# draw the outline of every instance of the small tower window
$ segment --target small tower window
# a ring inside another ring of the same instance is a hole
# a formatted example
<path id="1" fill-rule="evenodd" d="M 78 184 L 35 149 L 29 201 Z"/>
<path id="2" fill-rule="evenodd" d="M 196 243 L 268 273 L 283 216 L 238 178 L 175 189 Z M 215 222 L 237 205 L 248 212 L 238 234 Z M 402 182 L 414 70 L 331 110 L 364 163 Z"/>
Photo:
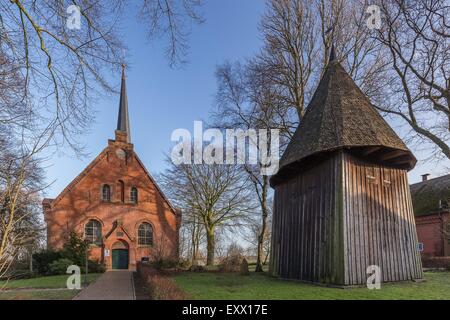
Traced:
<path id="1" fill-rule="evenodd" d="M 366 178 L 368 183 L 373 184 L 378 184 L 378 172 L 375 168 L 371 167 L 367 167 L 369 168 L 366 168 Z"/>
<path id="2" fill-rule="evenodd" d="M 111 200 L 111 189 L 109 185 L 105 184 L 102 189 L 102 200 L 106 202 L 110 202 Z"/>
<path id="3" fill-rule="evenodd" d="M 150 223 L 143 223 L 139 226 L 138 233 L 138 244 L 141 245 L 152 245 L 153 243 L 153 229 Z"/>
<path id="4" fill-rule="evenodd" d="M 123 181 L 121 180 L 119 180 L 120 194 L 120 201 L 123 203 L 125 201 L 125 197 L 124 193 L 125 185 Z"/>
<path id="5" fill-rule="evenodd" d="M 137 203 L 138 201 L 138 191 L 136 187 L 132 187 L 130 193 L 130 201 L 133 203 Z"/>
<path id="6" fill-rule="evenodd" d="M 91 244 L 101 245 L 102 243 L 102 235 L 101 224 L 98 220 L 91 219 L 85 226 L 85 240 L 86 240 Z"/>

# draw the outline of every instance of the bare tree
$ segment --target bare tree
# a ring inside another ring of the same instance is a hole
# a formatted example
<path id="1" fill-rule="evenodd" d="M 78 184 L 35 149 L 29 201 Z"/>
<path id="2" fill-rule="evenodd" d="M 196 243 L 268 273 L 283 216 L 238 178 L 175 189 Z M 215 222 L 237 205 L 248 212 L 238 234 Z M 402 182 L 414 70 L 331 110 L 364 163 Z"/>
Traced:
<path id="1" fill-rule="evenodd" d="M 54 143 L 66 142 L 79 153 L 81 147 L 76 138 L 84 134 L 92 120 L 91 105 L 98 93 L 114 91 L 114 87 L 105 76 L 108 71 L 116 71 L 125 60 L 122 36 L 119 30 L 122 15 L 136 9 L 141 12 L 142 23 L 147 26 L 149 35 L 167 36 L 170 43 L 167 53 L 171 65 L 179 63 L 186 53 L 189 29 L 187 29 L 189 21 L 202 22 L 198 9 L 201 4 L 201 0 L 147 0 L 138 5 L 126 0 L 100 1 L 77 1 L 53 0 L 33 1 L 12 0 L 0 2 L 0 65 L 7 70 L 14 70 L 22 82 L 21 90 L 17 91 L 11 106 L 14 107 L 17 100 L 28 107 L 29 114 L 38 119 L 37 123 L 41 124 L 41 131 L 52 137 Z M 73 20 L 79 18 L 79 25 L 69 23 Z"/>
<path id="2" fill-rule="evenodd" d="M 200 258 L 200 247 L 203 242 L 204 236 L 202 225 L 197 216 L 193 215 L 189 213 L 183 213 L 183 219 L 182 224 L 180 230 L 180 256 L 189 261 L 191 265 L 197 265 L 198 261 Z"/>
<path id="3" fill-rule="evenodd" d="M 7 277 L 11 265 L 20 252 L 26 250 L 31 246 L 35 246 L 40 235 L 42 235 L 42 227 L 39 217 L 41 213 L 40 194 L 43 184 L 43 175 L 38 160 L 29 157 L 28 154 L 23 155 L 16 147 L 2 136 L 0 139 L 0 251 L 0 278 Z"/>
<path id="4" fill-rule="evenodd" d="M 167 244 L 168 240 L 164 233 L 161 233 L 154 237 L 153 242 L 153 251 L 152 249 L 151 255 L 152 261 L 156 263 L 159 267 L 162 267 L 164 263 L 167 259 L 173 259 L 173 257 L 169 255 L 166 244 Z"/>
<path id="5" fill-rule="evenodd" d="M 450 136 L 450 23 L 450 7 L 447 1 L 433 0 L 403 1 L 399 0 L 389 1 L 381 0 L 376 2 L 381 7 L 382 24 L 375 36 L 383 48 L 384 55 L 389 57 L 389 81 L 385 83 L 385 97 L 378 106 L 380 110 L 397 117 L 407 123 L 412 130 L 411 135 L 416 142 L 432 144 L 434 155 L 443 155 L 450 160 L 450 147 L 448 143 Z"/>
<path id="6" fill-rule="evenodd" d="M 375 40 L 371 38 L 366 25 L 365 9 L 366 1 L 330 0 L 267 0 L 267 9 L 260 22 L 260 32 L 265 43 L 259 54 L 244 64 L 239 63 L 231 64 L 227 62 L 217 68 L 215 76 L 218 80 L 217 101 L 217 110 L 213 116 L 217 125 L 223 128 L 254 128 L 279 129 L 282 137 L 281 148 L 285 147 L 302 118 L 308 103 L 319 79 L 328 63 L 331 47 L 335 46 L 337 55 L 349 72 L 372 97 L 380 93 L 373 84 L 382 74 L 384 64 Z M 260 206 L 261 215 L 258 240 L 258 257 L 256 271 L 262 271 L 264 244 L 268 230 L 267 221 L 269 217 L 269 177 L 260 175 L 260 165 L 253 166 L 243 165 L 242 168 L 248 175 L 253 187 L 254 195 Z"/>
<path id="7" fill-rule="evenodd" d="M 268 257 L 270 253 L 270 237 L 271 231 L 270 233 L 271 227 L 270 229 L 271 221 L 271 215 L 272 211 L 270 209 L 269 214 L 267 221 L 267 226 L 263 232 L 262 230 L 262 226 L 260 221 L 255 219 L 254 223 L 250 225 L 246 239 L 252 246 L 257 248 L 257 260 L 259 260 L 261 269 L 264 264 L 266 264 Z M 257 272 L 261 272 L 263 270 L 254 270 Z"/>
<path id="8" fill-rule="evenodd" d="M 176 205 L 183 209 L 183 212 L 190 212 L 190 218 L 197 218 L 197 221 L 201 223 L 206 235 L 207 245 L 207 265 L 213 265 L 215 256 L 215 237 L 217 229 L 223 227 L 237 227 L 245 225 L 247 217 L 254 212 L 255 207 L 251 198 L 251 194 L 248 190 L 248 180 L 235 166 L 229 165 L 210 164 L 174 165 L 169 161 L 171 166 L 165 173 L 161 175 L 162 185 L 168 186 L 167 191 L 168 196 L 173 200 Z"/>
<path id="9" fill-rule="evenodd" d="M 141 12 L 141 20 L 148 28 L 149 35 L 168 36 L 170 47 L 167 52 L 170 66 L 178 64 L 187 53 L 187 46 L 189 21 L 202 22 L 198 10 L 201 4 L 201 0 L 148 0 L 138 4 L 123 0 L 103 1 L 79 0 L 46 0 L 38 1 L 10 0 L 0 2 L 0 134 L 13 142 L 16 152 L 11 153 L 7 147 L 0 150 L 2 176 L 0 182 L 2 217 L 0 252 L 0 276 L 7 271 L 20 243 L 29 237 L 23 233 L 22 223 L 26 221 L 22 204 L 31 201 L 31 190 L 27 183 L 36 179 L 37 170 L 33 171 L 29 167 L 35 167 L 41 153 L 45 148 L 68 144 L 77 155 L 82 155 L 83 145 L 78 139 L 87 131 L 93 118 L 92 105 L 99 93 L 114 92 L 114 86 L 106 80 L 108 72 L 117 71 L 120 65 L 125 62 L 123 39 L 119 29 L 122 15 L 136 9 Z"/>
<path id="10" fill-rule="evenodd" d="M 103 75 L 107 68 L 118 66 L 122 60 L 121 53 L 122 45 L 118 39 L 114 19 L 109 20 L 118 7 L 99 2 L 92 2 L 81 9 L 82 29 L 72 30 L 66 26 L 68 15 L 66 11 L 69 4 L 64 1 L 17 1 L 1 1 L 0 6 L 1 39 L 0 48 L 3 56 L 8 57 L 23 79 L 23 83 L 20 98 L 27 106 L 33 116 L 39 119 L 41 133 L 45 131 L 56 142 L 64 141 L 70 144 L 75 150 L 79 151 L 76 137 L 85 132 L 91 120 L 90 103 L 99 88 L 112 91 L 112 86 L 106 81 Z"/>
<path id="11" fill-rule="evenodd" d="M 349 73 L 370 97 L 378 94 L 377 86 L 373 85 L 382 73 L 384 62 L 376 42 L 371 38 L 366 25 L 365 13 L 367 1 L 351 0 L 267 0 L 267 10 L 260 23 L 260 29 L 264 42 L 264 46 L 253 62 L 253 69 L 261 74 L 267 84 L 272 86 L 272 91 L 279 102 L 275 104 L 279 114 L 293 117 L 289 119 L 283 118 L 283 124 L 288 124 L 286 132 L 292 131 L 302 119 L 306 107 L 327 64 L 332 44 L 334 44 L 337 56 Z M 295 115 L 284 109 L 295 110 Z"/>
<path id="12" fill-rule="evenodd" d="M 168 44 L 165 50 L 166 56 L 171 66 L 186 62 L 186 57 L 189 49 L 188 40 L 190 33 L 190 23 L 194 22 L 200 24 L 205 21 L 198 9 L 202 6 L 202 0 L 181 0 L 177 1 L 171 0 L 144 0 L 141 10 L 141 16 L 148 27 L 148 35 L 150 39 L 157 37 L 168 37 Z"/>
<path id="13" fill-rule="evenodd" d="M 216 72 L 216 76 L 218 84 L 218 90 L 216 95 L 217 103 L 217 109 L 213 116 L 216 125 L 223 128 L 240 129 L 253 129 L 258 128 L 287 130 L 285 126 L 277 125 L 287 117 L 280 116 L 279 110 L 287 110 L 283 108 L 279 109 L 274 107 L 277 102 L 276 96 L 273 91 L 273 87 L 265 81 L 258 69 L 255 70 L 255 66 L 252 61 L 245 65 L 225 63 L 217 68 Z M 258 225 L 257 248 L 257 260 L 255 272 L 259 272 L 263 271 L 262 265 L 264 258 L 263 245 L 267 235 L 267 231 L 269 227 L 267 222 L 270 214 L 269 201 L 269 177 L 260 173 L 263 166 L 260 161 L 255 166 L 244 162 L 244 164 L 238 167 L 248 176 L 250 182 L 250 186 L 259 206 L 260 217 Z M 258 153 L 261 146 L 258 144 L 254 144 L 258 146 Z"/>
<path id="14" fill-rule="evenodd" d="M 202 230 L 203 232 L 202 224 L 199 218 L 195 215 L 191 215 L 187 225 L 191 226 L 191 264 L 193 265 L 197 264 L 198 261 L 200 256 L 200 246 L 204 238 Z"/>
<path id="15" fill-rule="evenodd" d="M 267 265 L 267 262 L 271 253 L 271 238 L 272 230 L 271 232 L 272 220 L 272 215 L 269 215 L 268 224 L 270 226 L 267 230 L 264 240 L 263 245 L 264 258 L 263 263 L 265 265 Z"/>

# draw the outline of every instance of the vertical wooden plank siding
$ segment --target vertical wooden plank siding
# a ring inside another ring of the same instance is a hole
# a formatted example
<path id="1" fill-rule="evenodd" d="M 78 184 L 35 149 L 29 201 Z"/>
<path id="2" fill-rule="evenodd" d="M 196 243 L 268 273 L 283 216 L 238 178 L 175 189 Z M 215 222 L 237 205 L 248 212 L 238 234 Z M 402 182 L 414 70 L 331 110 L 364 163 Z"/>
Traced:
<path id="1" fill-rule="evenodd" d="M 406 171 L 382 166 L 359 159 L 343 151 L 337 151 L 332 156 L 306 171 L 299 174 L 275 187 L 274 210 L 272 230 L 271 257 L 269 269 L 271 274 L 282 278 L 341 285 L 352 285 L 365 284 L 368 276 L 366 272 L 368 266 L 377 265 L 381 268 L 382 282 L 416 279 L 422 277 L 420 256 L 416 249 L 417 237 Z"/>
<path id="2" fill-rule="evenodd" d="M 346 264 L 348 268 L 347 272 L 349 281 L 345 285 L 364 284 L 367 278 L 366 270 L 369 265 L 376 265 L 380 267 L 383 282 L 417 279 L 422 277 L 420 256 L 416 248 L 417 242 L 417 237 L 406 171 L 394 168 L 385 167 L 359 159 L 345 152 L 344 157 L 345 181 L 353 181 L 352 187 L 347 187 L 344 198 L 346 202 L 344 206 L 345 216 L 357 221 L 355 225 L 349 220 L 345 239 L 350 242 L 347 245 Z"/>
<path id="3" fill-rule="evenodd" d="M 344 269 L 343 212 L 337 208 L 343 203 L 343 199 L 334 193 L 342 188 L 342 156 L 336 155 L 305 172 L 280 185 L 275 187 L 274 212 L 272 230 L 272 246 L 270 266 L 271 275 L 288 278 L 314 282 L 331 283 L 338 282 L 344 285 Z"/>

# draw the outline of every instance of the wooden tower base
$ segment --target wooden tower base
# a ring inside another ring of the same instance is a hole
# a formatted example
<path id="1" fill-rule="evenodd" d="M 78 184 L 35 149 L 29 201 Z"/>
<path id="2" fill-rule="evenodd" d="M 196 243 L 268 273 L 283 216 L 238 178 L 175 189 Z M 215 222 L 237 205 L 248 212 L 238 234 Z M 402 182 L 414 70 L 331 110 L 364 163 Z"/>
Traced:
<path id="1" fill-rule="evenodd" d="M 271 274 L 282 278 L 345 286 L 365 284 L 368 278 L 367 267 L 373 265 L 380 266 L 382 283 L 423 278 L 420 256 L 417 250 L 417 238 L 412 205 L 406 170 L 372 163 L 346 151 L 341 149 L 312 165 L 275 187 L 275 193 L 270 270 Z"/>

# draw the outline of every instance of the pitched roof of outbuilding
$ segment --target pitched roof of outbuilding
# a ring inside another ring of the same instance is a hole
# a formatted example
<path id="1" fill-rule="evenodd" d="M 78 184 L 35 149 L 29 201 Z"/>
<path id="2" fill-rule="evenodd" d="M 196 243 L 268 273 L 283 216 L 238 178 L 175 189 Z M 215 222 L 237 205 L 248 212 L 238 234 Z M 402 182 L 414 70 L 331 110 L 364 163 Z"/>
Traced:
<path id="1" fill-rule="evenodd" d="M 307 108 L 304 116 L 292 139 L 286 149 L 280 161 L 280 171 L 287 166 L 298 162 L 312 155 L 344 148 L 373 147 L 381 147 L 391 151 L 400 150 L 397 154 L 406 158 L 406 168 L 411 169 L 415 166 L 416 160 L 409 149 L 377 111 L 368 98 L 359 88 L 337 60 L 332 59 L 327 67 L 321 80 Z"/>
<path id="2" fill-rule="evenodd" d="M 443 207 L 450 205 L 450 175 L 446 175 L 413 184 L 410 187 L 415 216 L 429 215 L 441 211 L 439 204 L 440 200 Z"/>

